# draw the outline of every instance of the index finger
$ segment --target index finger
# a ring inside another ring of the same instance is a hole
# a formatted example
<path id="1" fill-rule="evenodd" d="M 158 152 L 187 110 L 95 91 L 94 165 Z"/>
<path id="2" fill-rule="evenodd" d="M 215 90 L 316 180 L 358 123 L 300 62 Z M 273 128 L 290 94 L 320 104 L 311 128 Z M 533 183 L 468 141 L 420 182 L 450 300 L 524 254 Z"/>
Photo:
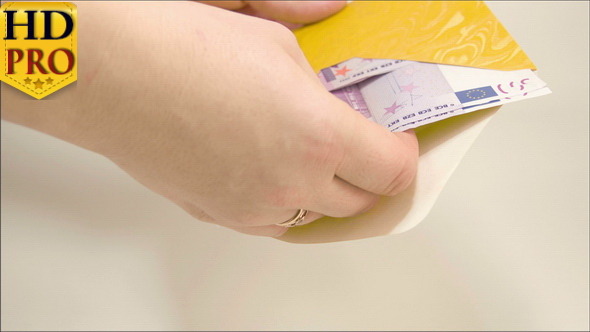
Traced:
<path id="1" fill-rule="evenodd" d="M 342 121 L 343 125 L 341 134 L 344 139 L 344 150 L 341 161 L 336 170 L 336 175 L 354 185 L 370 192 L 382 195 L 395 195 L 409 186 L 416 174 L 419 148 L 417 139 L 414 132 L 410 131 L 393 133 L 376 123 L 369 121 L 338 99 L 341 105 Z"/>

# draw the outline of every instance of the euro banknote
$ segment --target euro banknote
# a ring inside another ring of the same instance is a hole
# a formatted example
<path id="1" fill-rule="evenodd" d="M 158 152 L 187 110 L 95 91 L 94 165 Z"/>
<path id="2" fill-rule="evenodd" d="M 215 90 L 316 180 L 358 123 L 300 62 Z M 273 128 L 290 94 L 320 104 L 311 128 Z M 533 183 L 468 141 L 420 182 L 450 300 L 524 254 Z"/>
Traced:
<path id="1" fill-rule="evenodd" d="M 392 131 L 401 131 L 414 128 L 465 113 L 551 93 L 547 85 L 531 70 L 504 71 L 409 61 L 386 59 L 376 59 L 370 60 L 355 58 L 322 70 L 318 75 L 321 81 L 328 90 L 367 118 L 378 123 Z"/>
<path id="2" fill-rule="evenodd" d="M 325 87 L 330 91 L 342 88 L 362 81 L 368 78 L 390 72 L 413 62 L 414 61 L 386 59 L 374 59 L 352 58 L 337 65 L 323 69 L 319 72 L 319 77 Z"/>

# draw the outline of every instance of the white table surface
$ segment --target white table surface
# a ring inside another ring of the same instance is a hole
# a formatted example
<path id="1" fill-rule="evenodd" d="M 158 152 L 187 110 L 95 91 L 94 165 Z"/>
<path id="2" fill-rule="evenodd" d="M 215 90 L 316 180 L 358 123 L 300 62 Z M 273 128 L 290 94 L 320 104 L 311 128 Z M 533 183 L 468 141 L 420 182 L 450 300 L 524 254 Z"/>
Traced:
<path id="1" fill-rule="evenodd" d="M 589 133 L 588 124 L 588 2 L 557 2 L 493 2 L 488 4 L 535 63 L 554 94 L 504 106 L 477 140 L 449 182 L 429 216 L 415 229 L 401 235 L 333 244 L 297 245 L 243 235 L 194 220 L 180 209 L 137 184 L 106 159 L 39 133 L 2 121 L 1 322 L 2 330 L 184 330 L 298 330 L 588 330 Z"/>

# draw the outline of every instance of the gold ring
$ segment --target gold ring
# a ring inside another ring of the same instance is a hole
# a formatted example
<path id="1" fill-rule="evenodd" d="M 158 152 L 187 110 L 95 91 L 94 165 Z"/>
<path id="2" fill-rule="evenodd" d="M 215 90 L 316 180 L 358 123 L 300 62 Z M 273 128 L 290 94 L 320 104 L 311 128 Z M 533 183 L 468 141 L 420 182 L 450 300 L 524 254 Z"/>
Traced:
<path id="1" fill-rule="evenodd" d="M 278 223 L 275 225 L 286 227 L 294 227 L 298 225 L 303 222 L 308 212 L 307 210 L 303 209 L 299 209 L 295 216 L 288 220 L 280 223 Z"/>

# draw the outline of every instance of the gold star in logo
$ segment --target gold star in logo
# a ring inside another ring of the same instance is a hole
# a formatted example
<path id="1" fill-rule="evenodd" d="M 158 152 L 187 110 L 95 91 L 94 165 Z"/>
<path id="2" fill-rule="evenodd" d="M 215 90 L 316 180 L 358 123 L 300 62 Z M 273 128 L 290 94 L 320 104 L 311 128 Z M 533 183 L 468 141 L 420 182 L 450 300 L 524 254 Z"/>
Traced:
<path id="1" fill-rule="evenodd" d="M 54 80 L 49 77 L 48 79 L 47 77 L 46 83 L 50 85 L 52 84 Z"/>
<path id="2" fill-rule="evenodd" d="M 25 84 L 27 84 L 27 85 L 31 83 L 33 81 L 28 77 L 25 79 L 24 80 Z"/>
<path id="3" fill-rule="evenodd" d="M 42 89 L 42 87 L 44 83 L 44 82 L 39 79 L 36 80 L 38 81 L 33 82 L 35 86 L 35 89 Z"/>

